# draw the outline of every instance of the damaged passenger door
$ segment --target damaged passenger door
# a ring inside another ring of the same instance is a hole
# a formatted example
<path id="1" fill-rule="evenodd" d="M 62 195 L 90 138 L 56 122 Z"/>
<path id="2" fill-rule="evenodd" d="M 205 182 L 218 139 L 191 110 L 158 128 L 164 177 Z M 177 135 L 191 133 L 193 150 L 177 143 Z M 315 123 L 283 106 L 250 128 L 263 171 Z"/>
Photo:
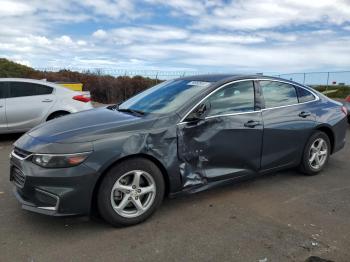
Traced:
<path id="1" fill-rule="evenodd" d="M 178 149 L 180 161 L 182 162 L 181 171 L 185 187 L 200 184 L 206 184 L 207 182 L 233 178 L 257 172 L 260 167 L 263 127 L 260 107 L 255 98 L 261 97 L 255 90 L 253 81 L 245 80 L 227 84 L 217 89 L 200 103 L 195 109 L 190 112 L 183 122 L 178 125 Z"/>

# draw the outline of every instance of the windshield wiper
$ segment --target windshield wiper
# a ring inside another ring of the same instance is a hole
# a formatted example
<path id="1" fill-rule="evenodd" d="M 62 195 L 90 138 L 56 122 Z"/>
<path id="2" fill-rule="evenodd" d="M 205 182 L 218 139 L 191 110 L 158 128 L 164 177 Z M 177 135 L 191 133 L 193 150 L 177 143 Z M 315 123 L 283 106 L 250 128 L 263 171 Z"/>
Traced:
<path id="1" fill-rule="evenodd" d="M 145 112 L 138 110 L 127 108 L 118 108 L 117 110 L 120 112 L 124 112 L 133 114 L 134 115 L 141 115 L 141 116 L 145 115 Z"/>
<path id="2" fill-rule="evenodd" d="M 127 108 L 119 108 L 119 104 L 114 104 L 116 105 L 111 105 L 107 107 L 107 109 L 115 111 L 130 113 L 134 115 L 142 115 L 142 116 L 146 114 L 145 112 L 138 110 Z"/>
<path id="3" fill-rule="evenodd" d="M 115 105 L 111 105 L 107 106 L 107 109 L 112 110 L 118 110 L 119 105 L 117 104 L 113 104 Z"/>

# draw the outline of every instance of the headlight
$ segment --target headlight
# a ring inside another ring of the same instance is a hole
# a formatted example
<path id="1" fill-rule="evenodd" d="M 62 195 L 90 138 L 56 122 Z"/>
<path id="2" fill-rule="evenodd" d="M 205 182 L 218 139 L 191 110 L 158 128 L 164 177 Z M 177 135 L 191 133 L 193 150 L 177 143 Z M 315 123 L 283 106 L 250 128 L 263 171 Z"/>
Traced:
<path id="1" fill-rule="evenodd" d="M 80 164 L 85 161 L 91 152 L 83 152 L 85 153 L 65 154 L 34 154 L 32 157 L 32 162 L 40 166 L 47 168 L 60 168 L 76 166 Z"/>

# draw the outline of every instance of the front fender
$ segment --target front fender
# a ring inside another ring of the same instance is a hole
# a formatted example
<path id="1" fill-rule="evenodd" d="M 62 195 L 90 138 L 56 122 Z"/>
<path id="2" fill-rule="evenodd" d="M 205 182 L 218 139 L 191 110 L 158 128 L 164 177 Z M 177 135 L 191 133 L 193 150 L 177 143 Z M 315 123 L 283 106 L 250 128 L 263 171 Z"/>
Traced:
<path id="1" fill-rule="evenodd" d="M 89 160 L 87 164 L 92 168 L 96 170 L 99 175 L 103 175 L 112 165 L 127 158 L 136 156 L 145 157 L 156 163 L 166 173 L 167 179 L 169 182 L 169 191 L 178 191 L 181 186 L 181 180 L 179 170 L 179 164 L 177 156 L 177 141 L 176 132 L 172 132 L 171 128 L 169 129 L 159 129 L 146 132 L 135 133 L 129 132 L 118 133 L 102 140 L 98 140 L 93 142 L 95 153 Z"/>

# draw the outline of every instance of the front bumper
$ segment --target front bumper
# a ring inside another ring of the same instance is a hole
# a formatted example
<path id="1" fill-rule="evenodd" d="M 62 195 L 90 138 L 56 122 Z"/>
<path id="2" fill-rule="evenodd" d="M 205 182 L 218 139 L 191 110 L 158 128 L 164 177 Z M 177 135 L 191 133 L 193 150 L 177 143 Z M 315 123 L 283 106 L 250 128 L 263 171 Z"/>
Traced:
<path id="1" fill-rule="evenodd" d="M 83 164 L 74 167 L 54 169 L 44 168 L 38 166 L 32 163 L 30 159 L 19 159 L 11 154 L 10 167 L 10 180 L 15 184 L 14 193 L 17 199 L 21 204 L 23 209 L 47 215 L 56 216 L 83 215 L 88 215 L 90 211 L 94 187 L 98 178 L 96 171 L 89 167 Z"/>

